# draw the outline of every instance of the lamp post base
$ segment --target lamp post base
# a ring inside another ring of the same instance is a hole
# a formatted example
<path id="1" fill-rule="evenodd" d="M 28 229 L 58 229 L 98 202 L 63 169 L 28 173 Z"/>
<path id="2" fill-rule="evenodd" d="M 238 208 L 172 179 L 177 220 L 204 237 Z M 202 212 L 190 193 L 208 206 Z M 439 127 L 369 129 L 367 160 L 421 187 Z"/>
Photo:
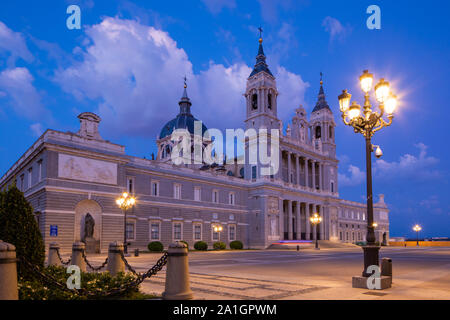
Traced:
<path id="1" fill-rule="evenodd" d="M 364 277 L 368 277 L 372 275 L 371 274 L 366 272 L 368 267 L 372 265 L 380 266 L 379 265 L 379 252 L 380 246 L 374 245 L 367 245 L 362 247 L 364 254 L 364 269 L 362 273 L 363 278 Z"/>

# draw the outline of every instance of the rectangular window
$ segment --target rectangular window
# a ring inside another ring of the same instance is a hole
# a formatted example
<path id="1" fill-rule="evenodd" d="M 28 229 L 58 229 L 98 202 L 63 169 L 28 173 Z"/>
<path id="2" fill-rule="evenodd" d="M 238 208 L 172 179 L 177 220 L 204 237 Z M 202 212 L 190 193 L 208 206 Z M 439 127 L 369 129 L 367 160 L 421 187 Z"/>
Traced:
<path id="1" fill-rule="evenodd" d="M 217 203 L 219 202 L 219 191 L 217 190 L 213 190 L 212 195 L 212 202 Z"/>
<path id="2" fill-rule="evenodd" d="M 236 238 L 236 226 L 234 225 L 230 225 L 229 228 L 229 241 L 234 241 Z"/>
<path id="3" fill-rule="evenodd" d="M 31 188 L 32 186 L 32 175 L 33 169 L 31 166 L 28 170 L 28 186 L 26 187 Z"/>
<path id="4" fill-rule="evenodd" d="M 174 198 L 177 199 L 181 199 L 181 185 L 179 184 L 174 184 Z"/>
<path id="5" fill-rule="evenodd" d="M 40 160 L 36 163 L 38 163 L 38 181 L 39 183 L 42 179 L 42 168 L 43 168 L 42 164 L 42 160 Z"/>
<path id="6" fill-rule="evenodd" d="M 235 205 L 235 194 L 234 192 L 230 192 L 229 195 L 229 204 L 231 205 Z"/>
<path id="7" fill-rule="evenodd" d="M 201 240 L 201 225 L 199 224 L 194 224 L 194 240 Z"/>
<path id="8" fill-rule="evenodd" d="M 213 228 L 212 239 L 214 241 L 218 241 L 219 239 L 219 232 L 215 232 Z"/>
<path id="9" fill-rule="evenodd" d="M 159 240 L 160 238 L 160 223 L 158 222 L 152 222 L 150 227 L 151 235 L 151 240 Z"/>
<path id="10" fill-rule="evenodd" d="M 201 188 L 199 187 L 195 187 L 194 190 L 194 200 L 197 201 L 201 201 Z"/>
<path id="11" fill-rule="evenodd" d="M 180 223 L 174 223 L 173 226 L 173 239 L 176 240 L 181 240 L 182 238 L 182 224 Z"/>
<path id="12" fill-rule="evenodd" d="M 342 233 L 341 231 L 340 234 L 340 240 L 343 240 Z"/>
<path id="13" fill-rule="evenodd" d="M 257 168 L 256 166 L 252 166 L 252 179 L 255 180 L 256 178 L 257 172 Z"/>
<path id="14" fill-rule="evenodd" d="M 159 196 L 159 182 L 157 181 L 152 181 L 151 184 L 151 195 L 154 196 Z"/>
<path id="15" fill-rule="evenodd" d="M 126 239 L 129 240 L 134 240 L 135 238 L 135 222 L 127 222 L 126 225 Z"/>
<path id="16" fill-rule="evenodd" d="M 134 178 L 132 177 L 127 177 L 127 192 L 131 194 L 134 194 L 135 190 L 134 185 Z"/>
<path id="17" fill-rule="evenodd" d="M 366 221 L 364 220 L 366 220 L 365 217 L 365 213 L 363 213 L 362 216 L 362 220 Z"/>
<path id="18" fill-rule="evenodd" d="M 334 182 L 331 182 L 331 192 L 334 193 Z"/>

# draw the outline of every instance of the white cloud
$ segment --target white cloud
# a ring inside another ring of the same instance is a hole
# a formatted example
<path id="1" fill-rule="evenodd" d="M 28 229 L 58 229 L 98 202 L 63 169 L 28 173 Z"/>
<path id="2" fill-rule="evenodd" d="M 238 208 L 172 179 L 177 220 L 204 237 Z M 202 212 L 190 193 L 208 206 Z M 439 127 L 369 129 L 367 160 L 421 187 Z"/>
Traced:
<path id="1" fill-rule="evenodd" d="M 215 14 L 219 13 L 224 8 L 234 9 L 236 7 L 236 3 L 235 0 L 202 0 L 203 3 L 207 6 L 208 10 Z"/>
<path id="2" fill-rule="evenodd" d="M 332 17 L 328 16 L 323 19 L 322 26 L 326 29 L 324 30 L 330 34 L 330 42 L 332 42 L 336 39 L 342 40 L 350 33 L 351 29 L 349 26 L 345 27 L 342 25 L 340 21 Z"/>
<path id="3" fill-rule="evenodd" d="M 15 112 L 20 115 L 30 119 L 38 119 L 49 115 L 41 102 L 41 96 L 33 85 L 34 79 L 27 68 L 13 68 L 4 70 L 0 74 L 0 90 L 3 91 L 7 98 L 11 99 L 11 105 Z"/>
<path id="4" fill-rule="evenodd" d="M 17 59 L 21 58 L 27 62 L 33 61 L 33 56 L 28 49 L 24 38 L 22 34 L 18 32 L 15 32 L 8 28 L 4 23 L 0 21 L 0 52 L 6 52 L 9 54 L 8 63 L 8 67 L 13 67 Z"/>
<path id="5" fill-rule="evenodd" d="M 192 113 L 209 127 L 224 128 L 242 127 L 245 114 L 245 101 L 243 95 L 246 81 L 251 71 L 250 67 L 243 63 L 235 63 L 227 67 L 211 61 L 206 69 L 194 75 L 192 65 L 185 51 L 165 32 L 142 24 L 136 21 L 107 17 L 99 24 L 85 29 L 89 40 L 86 45 L 78 50 L 80 57 L 70 68 L 56 70 L 54 79 L 63 89 L 79 99 L 101 100 L 97 111 L 103 119 L 104 128 L 116 134 L 134 134 L 154 138 L 166 122 L 175 117 L 179 110 L 178 103 L 182 93 L 182 78 L 185 74 L 188 79 L 188 93 L 192 103 Z M 279 66 L 275 72 L 280 93 L 279 108 L 281 117 L 293 111 L 303 100 L 304 91 L 308 85 L 300 76 L 290 72 Z"/>
<path id="6" fill-rule="evenodd" d="M 365 172 L 360 170 L 358 167 L 351 165 L 350 164 L 347 171 L 351 174 L 347 175 L 338 173 L 338 176 L 339 186 L 343 187 L 350 186 L 355 186 L 360 184 L 365 181 Z"/>
<path id="7" fill-rule="evenodd" d="M 30 124 L 30 128 L 32 132 L 35 136 L 40 137 L 42 135 L 43 131 L 43 127 L 41 123 L 35 123 L 31 125 Z"/>
<path id="8" fill-rule="evenodd" d="M 380 179 L 390 180 L 398 178 L 407 178 L 415 180 L 430 180 L 442 178 L 442 173 L 436 169 L 436 165 L 439 163 L 439 159 L 427 155 L 427 146 L 422 143 L 414 144 L 415 147 L 419 148 L 420 152 L 418 156 L 407 154 L 401 156 L 398 161 L 389 162 L 382 159 L 376 160 L 374 167 L 374 174 Z"/>

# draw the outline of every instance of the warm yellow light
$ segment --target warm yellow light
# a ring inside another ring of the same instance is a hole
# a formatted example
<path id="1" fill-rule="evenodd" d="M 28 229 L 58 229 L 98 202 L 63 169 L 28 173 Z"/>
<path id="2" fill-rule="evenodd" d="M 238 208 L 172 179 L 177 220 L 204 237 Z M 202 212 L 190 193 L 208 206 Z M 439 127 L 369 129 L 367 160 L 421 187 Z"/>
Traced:
<path id="1" fill-rule="evenodd" d="M 343 90 L 342 94 L 338 96 L 340 106 L 340 110 L 341 112 L 345 112 L 348 110 L 350 102 L 351 96 L 351 94 L 346 91 L 348 90 Z"/>
<path id="2" fill-rule="evenodd" d="M 382 78 L 375 87 L 375 92 L 376 98 L 378 102 L 383 103 L 388 99 L 389 95 L 389 82 L 386 81 Z"/>
<path id="3" fill-rule="evenodd" d="M 128 197 L 128 193 L 126 192 L 125 192 L 122 194 L 123 198 L 127 198 Z"/>
<path id="4" fill-rule="evenodd" d="M 313 216 L 310 217 L 310 220 L 312 224 L 317 224 L 321 222 L 322 221 L 322 217 L 319 214 L 315 213 L 314 212 Z"/>
<path id="5" fill-rule="evenodd" d="M 375 222 L 374 221 L 372 225 L 374 228 L 378 227 L 378 224 Z"/>
<path id="6" fill-rule="evenodd" d="M 348 111 L 348 116 L 351 120 L 359 116 L 360 114 L 360 107 L 354 100 Z"/>
<path id="7" fill-rule="evenodd" d="M 397 104 L 397 97 L 391 92 L 389 95 L 389 96 L 385 103 L 385 111 L 390 115 L 395 111 Z"/>
<path id="8" fill-rule="evenodd" d="M 422 228 L 418 225 L 416 224 L 413 228 L 413 230 L 417 232 L 421 230 Z"/>
<path id="9" fill-rule="evenodd" d="M 366 93 L 367 93 L 371 90 L 373 82 L 373 75 L 366 70 L 364 70 L 362 76 L 361 74 L 360 79 L 361 89 Z"/>

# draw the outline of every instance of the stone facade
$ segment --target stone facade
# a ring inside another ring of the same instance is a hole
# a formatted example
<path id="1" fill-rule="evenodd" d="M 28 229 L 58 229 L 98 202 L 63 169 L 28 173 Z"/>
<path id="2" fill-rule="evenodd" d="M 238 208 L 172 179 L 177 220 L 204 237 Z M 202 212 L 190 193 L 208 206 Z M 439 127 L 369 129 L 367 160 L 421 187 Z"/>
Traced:
<path id="1" fill-rule="evenodd" d="M 91 113 L 80 114 L 80 130 L 76 133 L 47 130 L 0 179 L 0 188 L 16 183 L 33 206 L 47 249 L 50 242 L 58 242 L 64 251 L 70 250 L 72 243 L 83 238 L 84 217 L 90 212 L 95 221 L 94 238 L 100 242 L 102 252 L 107 252 L 109 243 L 122 240 L 124 235 L 124 215 L 114 201 L 124 190 L 136 195 L 137 205 L 127 212 L 127 232 L 132 248 L 145 248 L 150 241 L 161 241 L 166 247 L 175 240 L 186 240 L 192 248 L 195 241 L 204 240 L 212 247 L 213 242 L 220 240 L 228 243 L 234 240 L 241 240 L 246 248 L 266 248 L 279 240 L 310 240 L 315 237 L 308 216 L 317 211 L 324 219 L 317 229 L 319 239 L 347 242 L 364 241 L 366 230 L 366 204 L 339 199 L 336 151 L 334 140 L 335 123 L 331 109 L 327 106 L 321 80 L 318 102 L 308 122 L 305 109 L 301 106 L 295 110 L 295 115 L 285 134 L 277 114 L 278 107 L 276 80 L 267 68 L 261 40 L 254 72 L 249 78 L 245 94 L 247 115 L 244 121 L 246 129 L 256 128 L 278 129 L 280 138 L 279 155 L 280 163 L 279 170 L 271 176 L 261 175 L 261 164 L 214 166 L 176 166 L 167 160 L 167 152 L 172 150 L 167 135 L 158 140 L 158 155 L 151 160 L 127 155 L 124 147 L 102 139 L 98 130 L 100 117 Z M 377 241 L 389 240 L 389 223 L 388 210 L 382 195 L 374 206 Z M 190 101 L 185 90 L 180 104 L 182 119 L 190 116 Z M 213 225 L 221 225 L 224 230 L 219 233 L 213 232 Z M 178 121 L 177 128 L 183 125 Z"/>

